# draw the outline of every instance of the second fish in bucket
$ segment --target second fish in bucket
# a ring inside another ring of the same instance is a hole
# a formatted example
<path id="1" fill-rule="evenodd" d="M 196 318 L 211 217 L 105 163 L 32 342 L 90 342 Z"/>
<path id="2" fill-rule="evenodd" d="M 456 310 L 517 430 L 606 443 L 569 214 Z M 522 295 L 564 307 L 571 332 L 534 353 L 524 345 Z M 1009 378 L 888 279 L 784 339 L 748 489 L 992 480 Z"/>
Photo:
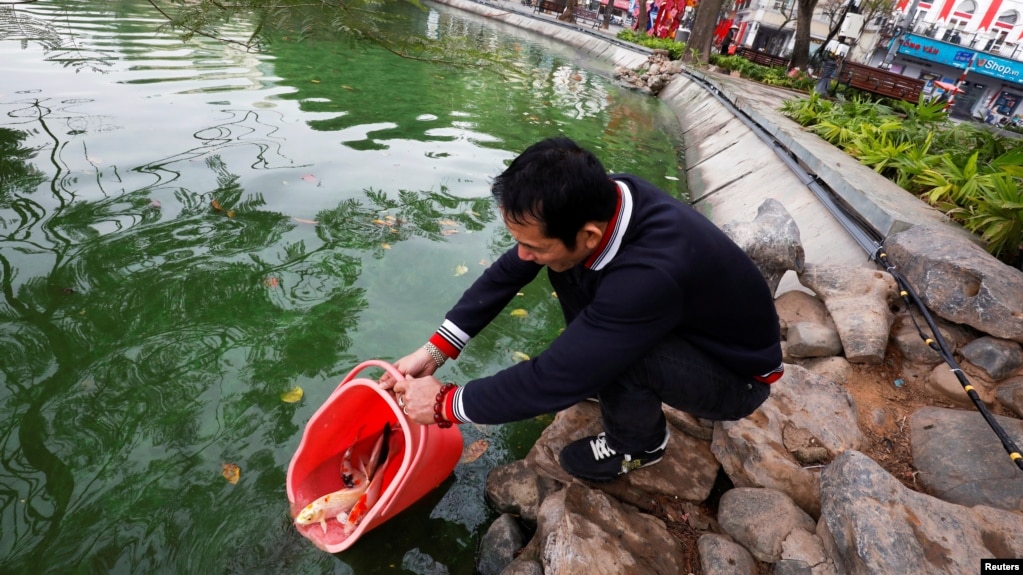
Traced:
<path id="1" fill-rule="evenodd" d="M 457 427 L 424 426 L 407 420 L 390 393 L 379 388 L 375 380 L 355 377 L 364 370 L 373 367 L 383 368 L 399 379 L 403 377 L 388 363 L 371 359 L 354 368 L 306 424 L 302 439 L 290 463 L 287 478 L 287 492 L 297 530 L 323 551 L 337 553 L 353 545 L 361 535 L 394 516 L 435 488 L 450 475 L 461 456 L 464 441 Z"/>

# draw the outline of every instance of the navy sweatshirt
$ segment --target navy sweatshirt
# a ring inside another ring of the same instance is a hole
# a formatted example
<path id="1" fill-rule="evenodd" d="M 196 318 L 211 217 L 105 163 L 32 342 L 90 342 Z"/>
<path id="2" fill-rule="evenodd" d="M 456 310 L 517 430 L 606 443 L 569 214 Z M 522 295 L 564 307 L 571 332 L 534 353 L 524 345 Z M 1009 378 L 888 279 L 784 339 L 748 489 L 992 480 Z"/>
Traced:
<path id="1" fill-rule="evenodd" d="M 619 189 L 619 208 L 606 230 L 604 241 L 587 261 L 565 272 L 583 295 L 580 301 L 560 300 L 568 325 L 544 353 L 487 377 L 474 380 L 455 390 L 452 407 L 457 420 L 489 424 L 516 421 L 564 409 L 588 397 L 618 377 L 670 332 L 681 336 L 739 374 L 759 377 L 782 366 L 779 323 L 770 288 L 754 263 L 732 240 L 699 212 L 638 177 L 624 174 L 611 174 Z M 543 266 L 519 259 L 516 246 L 505 253 L 464 293 L 430 341 L 454 359 L 471 339 L 495 318 L 525 285 L 534 279 Z"/>

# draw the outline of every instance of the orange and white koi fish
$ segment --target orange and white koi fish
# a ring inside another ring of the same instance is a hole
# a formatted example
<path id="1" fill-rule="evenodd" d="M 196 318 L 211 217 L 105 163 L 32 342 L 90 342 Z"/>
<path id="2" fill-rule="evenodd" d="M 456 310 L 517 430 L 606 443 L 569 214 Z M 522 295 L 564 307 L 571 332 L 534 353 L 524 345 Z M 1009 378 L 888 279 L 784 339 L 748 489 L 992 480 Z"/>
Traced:
<path id="1" fill-rule="evenodd" d="M 386 459 L 386 453 L 391 431 L 389 424 L 385 424 L 383 432 L 375 444 L 368 464 L 360 458 L 358 468 L 352 466 L 351 462 L 353 446 L 348 449 L 342 459 L 341 471 L 343 488 L 325 495 L 308 504 L 295 518 L 296 525 L 303 526 L 319 523 L 326 534 L 328 519 L 336 519 L 345 524 L 354 508 L 363 500 L 373 483 L 383 483 L 371 481 L 375 472 Z M 379 497 L 379 488 L 376 488 L 376 497 Z M 351 532 L 346 528 L 346 534 Z"/>
<path id="2" fill-rule="evenodd" d="M 386 429 L 380 438 L 384 441 L 379 441 L 374 448 L 370 461 L 370 468 L 366 469 L 367 477 L 370 477 L 369 484 L 364 492 L 353 506 L 349 512 L 340 514 L 337 518 L 342 525 L 346 536 L 353 532 L 368 511 L 379 499 L 384 478 L 376 476 L 375 471 L 384 467 L 390 454 L 390 429 Z"/>
<path id="3" fill-rule="evenodd" d="M 362 431 L 362 427 L 356 434 L 352 445 L 346 450 L 342 458 L 340 469 L 341 477 L 343 486 L 349 488 L 355 487 L 355 469 L 352 464 L 352 457 L 354 448 L 358 444 Z M 360 459 L 360 467 L 365 475 L 364 466 Z"/>
<path id="4" fill-rule="evenodd" d="M 369 482 L 363 478 L 357 482 L 356 486 L 351 488 L 347 487 L 320 497 L 309 504 L 296 516 L 295 521 L 296 525 L 303 526 L 319 523 L 326 534 L 327 530 L 327 518 L 347 517 L 348 513 L 365 493 Z"/>

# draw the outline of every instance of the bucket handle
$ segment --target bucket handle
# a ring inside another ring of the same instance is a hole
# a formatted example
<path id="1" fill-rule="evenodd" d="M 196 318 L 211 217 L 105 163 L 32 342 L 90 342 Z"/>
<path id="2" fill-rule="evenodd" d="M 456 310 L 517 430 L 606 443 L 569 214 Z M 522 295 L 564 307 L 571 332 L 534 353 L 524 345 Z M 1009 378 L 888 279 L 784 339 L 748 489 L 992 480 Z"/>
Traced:
<path id="1" fill-rule="evenodd" d="M 363 362 L 358 365 L 342 380 L 336 389 L 339 389 L 353 379 L 360 372 L 370 367 L 378 367 L 382 368 L 386 371 L 396 380 L 404 380 L 405 376 L 402 374 L 391 364 L 382 360 L 371 359 Z"/>

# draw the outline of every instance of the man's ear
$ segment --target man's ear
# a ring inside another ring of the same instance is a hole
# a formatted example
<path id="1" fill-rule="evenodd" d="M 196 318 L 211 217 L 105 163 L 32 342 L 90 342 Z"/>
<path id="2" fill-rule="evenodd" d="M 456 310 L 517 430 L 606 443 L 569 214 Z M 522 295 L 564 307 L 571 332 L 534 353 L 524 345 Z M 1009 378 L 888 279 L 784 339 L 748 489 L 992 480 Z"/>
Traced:
<path id="1" fill-rule="evenodd" d="M 582 241 L 587 250 L 591 250 L 596 249 L 600 244 L 607 227 L 607 223 L 592 221 L 585 223 L 581 231 L 583 235 Z"/>

